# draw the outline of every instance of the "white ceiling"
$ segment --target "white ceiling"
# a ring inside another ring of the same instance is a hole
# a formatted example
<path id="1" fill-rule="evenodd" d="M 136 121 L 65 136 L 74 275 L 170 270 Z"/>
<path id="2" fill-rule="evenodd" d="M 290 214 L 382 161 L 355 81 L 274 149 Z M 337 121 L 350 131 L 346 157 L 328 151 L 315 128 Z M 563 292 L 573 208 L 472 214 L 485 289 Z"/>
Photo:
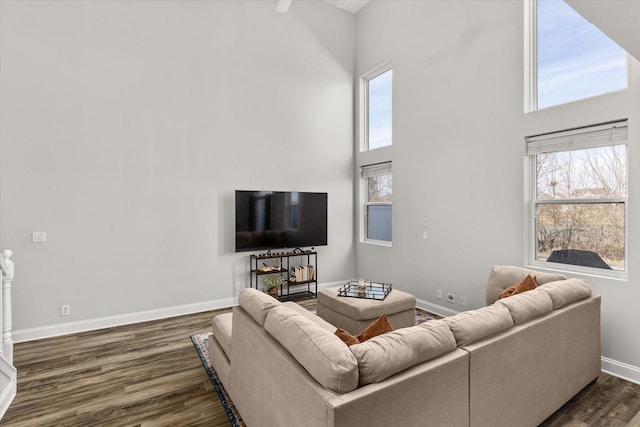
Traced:
<path id="1" fill-rule="evenodd" d="M 323 0 L 327 3 L 344 10 L 349 12 L 355 14 L 363 8 L 367 4 L 372 0 Z M 291 5 L 292 0 L 278 0 L 276 6 L 276 11 L 280 13 L 287 13 Z"/>
<path id="2" fill-rule="evenodd" d="M 326 2 L 339 8 L 355 14 L 363 8 L 367 4 L 371 1 L 369 0 L 323 0 Z"/>
<path id="3" fill-rule="evenodd" d="M 640 0 L 564 0 L 574 9 L 611 38 L 636 59 L 640 61 Z M 355 14 L 372 0 L 324 0 L 326 3 Z M 286 12 L 289 8 L 292 0 L 279 0 L 277 7 L 278 12 Z"/>
<path id="4" fill-rule="evenodd" d="M 607 35 L 631 55 L 640 61 L 640 1 L 636 0 L 565 0 L 569 5 Z"/>

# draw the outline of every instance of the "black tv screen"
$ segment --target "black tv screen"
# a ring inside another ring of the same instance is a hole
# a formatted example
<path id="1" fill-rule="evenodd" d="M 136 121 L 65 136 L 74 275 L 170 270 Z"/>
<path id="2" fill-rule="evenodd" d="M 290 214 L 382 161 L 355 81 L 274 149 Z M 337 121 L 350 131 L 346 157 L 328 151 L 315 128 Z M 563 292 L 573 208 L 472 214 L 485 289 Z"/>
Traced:
<path id="1" fill-rule="evenodd" d="M 236 252 L 277 249 L 282 248 L 297 248 L 327 245 L 327 193 L 302 192 L 256 191 L 235 190 L 236 241 Z"/>

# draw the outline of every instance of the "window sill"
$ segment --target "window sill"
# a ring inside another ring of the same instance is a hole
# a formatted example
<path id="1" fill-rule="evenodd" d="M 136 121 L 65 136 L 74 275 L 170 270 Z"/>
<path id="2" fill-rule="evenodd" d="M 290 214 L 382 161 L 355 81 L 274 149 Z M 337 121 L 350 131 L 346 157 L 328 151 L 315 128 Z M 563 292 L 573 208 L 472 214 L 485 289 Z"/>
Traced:
<path id="1" fill-rule="evenodd" d="M 533 261 L 524 266 L 527 268 L 563 274 L 570 276 L 578 276 L 588 278 L 596 278 L 610 280 L 614 280 L 624 282 L 628 282 L 627 272 L 625 271 L 607 270 L 595 268 L 583 267 L 569 264 L 553 263 L 537 261 Z"/>
<path id="2" fill-rule="evenodd" d="M 375 246 L 392 247 L 392 242 L 388 241 L 374 240 L 368 239 L 365 239 L 361 240 L 361 243 L 373 245 Z"/>

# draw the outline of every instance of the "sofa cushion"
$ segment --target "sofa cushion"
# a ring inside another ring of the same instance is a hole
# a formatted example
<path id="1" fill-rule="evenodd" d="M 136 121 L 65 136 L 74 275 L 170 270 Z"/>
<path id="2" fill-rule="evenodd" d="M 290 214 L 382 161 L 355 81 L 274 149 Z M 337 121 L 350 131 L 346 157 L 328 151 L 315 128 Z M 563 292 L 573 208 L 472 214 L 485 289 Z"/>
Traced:
<path id="1" fill-rule="evenodd" d="M 514 323 L 509 311 L 504 305 L 493 305 L 481 308 L 460 313 L 454 316 L 442 319 L 450 328 L 454 336 L 458 346 L 463 346 L 497 333 L 503 331 L 512 327 Z"/>
<path id="2" fill-rule="evenodd" d="M 498 296 L 498 300 L 502 299 L 525 292 L 531 290 L 535 289 L 537 286 L 536 278 L 529 274 L 523 279 L 519 282 L 507 288 Z"/>
<path id="3" fill-rule="evenodd" d="M 494 266 L 491 271 L 486 286 L 486 301 L 487 305 L 493 304 L 497 299 L 499 294 L 508 287 L 522 280 L 528 275 L 535 276 L 537 284 L 541 285 L 549 282 L 567 279 L 566 276 L 559 274 L 543 273 L 520 267 L 510 266 Z"/>
<path id="4" fill-rule="evenodd" d="M 440 320 L 433 320 L 420 325 L 398 329 L 372 338 L 362 343 L 348 347 L 357 359 L 360 376 L 360 386 L 379 382 L 399 372 L 452 351 L 456 349 L 456 342 L 448 326 Z"/>
<path id="5" fill-rule="evenodd" d="M 261 327 L 264 326 L 265 319 L 268 311 L 274 307 L 281 305 L 279 301 L 265 293 L 253 288 L 246 288 L 238 295 L 238 303 Z"/>
<path id="6" fill-rule="evenodd" d="M 534 289 L 507 298 L 499 299 L 495 304 L 504 306 L 508 309 L 515 324 L 518 325 L 541 316 L 553 310 L 553 304 L 549 295 L 545 292 L 539 289 Z"/>
<path id="7" fill-rule="evenodd" d="M 296 303 L 292 301 L 285 301 L 281 305 L 292 309 L 306 318 L 312 321 L 321 327 L 329 332 L 333 333 L 335 331 L 336 327 L 318 316 L 309 310 Z"/>
<path id="8" fill-rule="evenodd" d="M 264 326 L 266 331 L 286 349 L 309 373 L 314 379 L 324 387 L 336 393 L 344 393 L 354 390 L 358 385 L 358 366 L 356 358 L 339 338 L 316 323 L 286 306 L 281 306 L 270 309 L 267 314 Z"/>
<path id="9" fill-rule="evenodd" d="M 228 312 L 215 316 L 212 321 L 212 333 L 215 338 L 218 342 L 226 354 L 227 358 L 229 358 L 231 354 L 230 349 L 231 344 L 232 328 L 232 312 Z"/>
<path id="10" fill-rule="evenodd" d="M 591 288 L 585 280 L 577 278 L 570 278 L 565 280 L 548 283 L 539 287 L 540 290 L 546 292 L 550 297 L 553 303 L 553 310 L 558 309 L 566 305 L 588 297 L 592 294 Z"/>

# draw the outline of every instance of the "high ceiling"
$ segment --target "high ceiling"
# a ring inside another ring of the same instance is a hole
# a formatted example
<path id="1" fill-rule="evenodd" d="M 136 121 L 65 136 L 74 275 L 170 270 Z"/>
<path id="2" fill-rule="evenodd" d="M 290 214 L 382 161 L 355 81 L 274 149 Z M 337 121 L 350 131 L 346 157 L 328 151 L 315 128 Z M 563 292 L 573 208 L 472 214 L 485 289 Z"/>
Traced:
<path id="1" fill-rule="evenodd" d="M 607 35 L 631 55 L 640 61 L 640 1 L 634 0 L 618 0 L 614 1 L 606 0 L 565 0 L 569 5 Z"/>
<path id="2" fill-rule="evenodd" d="M 370 0 L 323 0 L 326 2 L 335 6 L 339 8 L 355 14 L 356 13 L 361 10 L 364 6 L 370 2 Z"/>
<path id="3" fill-rule="evenodd" d="M 640 60 L 640 4 L 640 0 L 564 0 L 573 8 L 601 30 L 617 43 L 631 55 Z M 324 0 L 325 2 L 354 14 L 358 12 L 372 0 Z M 276 9 L 280 12 L 287 12 L 293 0 L 278 0 Z"/>
<path id="4" fill-rule="evenodd" d="M 361 10 L 364 6 L 370 2 L 370 0 L 324 0 L 325 2 L 354 14 Z M 282 13 L 286 13 L 291 5 L 292 0 L 278 0 L 276 7 L 276 11 Z"/>

